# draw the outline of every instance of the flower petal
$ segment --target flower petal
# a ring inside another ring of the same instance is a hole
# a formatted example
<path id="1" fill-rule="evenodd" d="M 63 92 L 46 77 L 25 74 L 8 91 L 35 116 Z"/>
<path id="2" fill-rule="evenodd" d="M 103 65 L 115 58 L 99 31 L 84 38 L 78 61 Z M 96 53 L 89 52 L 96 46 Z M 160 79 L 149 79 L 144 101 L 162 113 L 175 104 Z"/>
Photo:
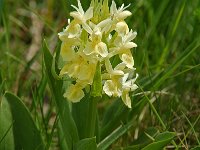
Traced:
<path id="1" fill-rule="evenodd" d="M 68 35 L 67 31 L 69 27 L 68 25 L 66 28 L 66 29 L 63 30 L 63 32 L 58 33 L 59 39 L 62 41 L 67 41 L 68 37 Z"/>
<path id="2" fill-rule="evenodd" d="M 115 91 L 115 87 L 111 80 L 107 80 L 104 84 L 103 88 L 104 92 L 109 96 L 112 96 L 113 95 L 113 91 Z"/>
<path id="3" fill-rule="evenodd" d="M 132 40 L 137 36 L 137 32 L 133 32 L 132 29 L 128 34 L 126 38 L 125 42 L 128 42 Z"/>
<path id="4" fill-rule="evenodd" d="M 89 34 L 92 34 L 93 31 L 92 30 L 88 24 L 87 23 L 83 23 L 82 26 Z"/>
<path id="5" fill-rule="evenodd" d="M 123 20 L 127 18 L 127 17 L 132 15 L 132 13 L 130 11 L 126 10 L 124 11 L 120 13 L 119 12 L 118 18 L 119 20 Z"/>
<path id="6" fill-rule="evenodd" d="M 87 20 L 91 19 L 93 16 L 93 8 L 91 7 L 85 12 L 84 17 L 84 19 Z"/>
<path id="7" fill-rule="evenodd" d="M 80 0 L 76 0 L 78 1 L 78 6 L 80 13 L 84 14 L 84 11 L 81 4 Z"/>
<path id="8" fill-rule="evenodd" d="M 86 54 L 84 55 L 91 55 L 93 52 L 94 54 L 94 52 L 91 42 L 88 42 L 86 45 L 85 49 L 82 51 Z"/>
<path id="9" fill-rule="evenodd" d="M 82 89 L 75 85 L 71 84 L 68 88 L 66 92 L 65 92 L 63 96 L 65 97 L 70 101 L 74 103 L 78 102 L 84 97 L 84 93 Z"/>
<path id="10" fill-rule="evenodd" d="M 98 24 L 97 23 L 97 27 L 101 28 L 102 29 L 101 32 L 103 33 L 104 32 L 108 32 L 110 29 L 112 25 L 112 21 L 109 17 L 108 19 L 106 19 L 102 21 Z"/>
<path id="11" fill-rule="evenodd" d="M 128 68 L 133 68 L 134 64 L 134 62 L 133 58 L 131 54 L 131 52 L 127 53 L 125 53 L 121 55 L 121 60 L 125 63 Z"/>
<path id="12" fill-rule="evenodd" d="M 112 75 L 119 76 L 123 76 L 124 74 L 125 73 L 121 70 L 113 70 Z"/>
<path id="13" fill-rule="evenodd" d="M 70 12 L 70 16 L 72 16 L 76 21 L 77 19 L 78 23 L 82 23 L 83 21 L 83 17 L 79 12 L 73 11 L 74 12 Z"/>
<path id="14" fill-rule="evenodd" d="M 138 90 L 138 86 L 135 84 L 134 83 L 131 87 L 131 91 L 135 91 L 137 88 Z"/>
<path id="15" fill-rule="evenodd" d="M 119 22 L 116 24 L 116 29 L 115 29 L 118 33 L 118 34 L 122 36 L 128 33 L 129 31 L 128 25 L 123 21 Z"/>
<path id="16" fill-rule="evenodd" d="M 127 65 L 123 62 L 121 63 L 120 63 L 113 69 L 116 70 L 124 70 L 126 66 Z"/>
<path id="17" fill-rule="evenodd" d="M 131 108 L 131 99 L 130 99 L 128 91 L 123 91 L 122 96 L 121 95 L 122 100 L 127 107 L 130 108 Z"/>
<path id="18" fill-rule="evenodd" d="M 134 42 L 128 42 L 122 47 L 125 49 L 130 49 L 134 47 L 138 47 L 137 46 Z"/>
<path id="19" fill-rule="evenodd" d="M 91 84 L 93 80 L 95 72 L 96 66 L 95 64 L 84 64 L 86 65 L 82 65 L 80 68 L 79 76 L 78 79 L 86 82 L 89 84 Z"/>
<path id="20" fill-rule="evenodd" d="M 108 54 L 107 47 L 105 43 L 102 42 L 98 43 L 95 47 L 95 51 L 103 57 L 106 57 Z"/>
<path id="21" fill-rule="evenodd" d="M 118 88 L 117 83 L 114 83 L 117 81 L 113 80 L 108 80 L 104 83 L 103 90 L 108 96 L 120 97 L 121 96 L 121 92 Z"/>
<path id="22" fill-rule="evenodd" d="M 130 84 L 126 82 L 129 76 L 129 73 L 128 73 L 124 74 L 124 75 L 122 79 L 123 87 L 125 83 L 126 86 L 126 84 L 128 85 Z"/>
<path id="23" fill-rule="evenodd" d="M 61 47 L 61 55 L 64 61 L 69 61 L 73 60 L 75 56 L 75 51 L 72 49 L 71 44 L 70 46 L 68 42 L 62 42 Z"/>
<path id="24" fill-rule="evenodd" d="M 64 66 L 61 70 L 59 75 L 61 76 L 68 73 L 69 65 L 64 65 Z"/>
<path id="25" fill-rule="evenodd" d="M 112 73 L 113 71 L 113 69 L 109 59 L 105 59 L 105 66 L 108 73 Z"/>
<path id="26" fill-rule="evenodd" d="M 68 34 L 68 38 L 73 38 L 78 37 L 79 33 L 80 35 L 81 29 L 81 28 L 79 24 L 75 24 L 72 22 L 69 26 L 68 30 L 69 36 Z"/>
<path id="27" fill-rule="evenodd" d="M 117 11 L 116 3 L 113 1 L 115 0 L 113 0 L 111 5 L 110 10 L 111 15 L 114 15 Z"/>
<path id="28" fill-rule="evenodd" d="M 117 47 L 121 47 L 122 45 L 123 38 L 121 36 L 117 36 L 114 41 L 115 46 Z"/>

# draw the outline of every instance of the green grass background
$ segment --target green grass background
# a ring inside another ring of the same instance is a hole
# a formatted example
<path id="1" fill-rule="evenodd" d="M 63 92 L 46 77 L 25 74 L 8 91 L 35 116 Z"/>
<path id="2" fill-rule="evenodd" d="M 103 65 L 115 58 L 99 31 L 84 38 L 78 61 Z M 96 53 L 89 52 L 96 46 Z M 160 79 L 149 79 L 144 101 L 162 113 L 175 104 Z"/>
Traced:
<path id="1" fill-rule="evenodd" d="M 129 8 L 133 15 L 126 20 L 130 28 L 138 32 L 138 34 L 135 40 L 138 46 L 133 52 L 136 67 L 139 74 L 138 83 L 141 87 L 137 92 L 133 93 L 132 100 L 134 105 L 144 97 L 144 91 L 147 98 L 154 101 L 154 106 L 164 125 L 164 127 L 151 107 L 145 107 L 144 116 L 141 111 L 139 115 L 136 110 L 135 116 L 141 116 L 142 120 L 136 118 L 135 127 L 128 132 L 111 146 L 116 147 L 126 146 L 132 144 L 134 140 L 135 130 L 139 130 L 139 136 L 147 127 L 155 127 L 161 130 L 165 128 L 170 131 L 176 132 L 176 144 L 186 149 L 200 145 L 199 141 L 200 135 L 200 123 L 199 119 L 200 113 L 200 20 L 200 0 L 194 0 L 130 0 L 124 1 L 120 0 L 116 0 L 117 6 L 121 6 L 122 2 L 126 5 L 131 4 Z M 20 0 L 16 1 L 12 0 L 0 0 L 0 68 L 2 75 L 2 79 L 6 91 L 10 91 L 21 97 L 31 113 L 38 127 L 44 135 L 50 131 L 53 127 L 56 116 L 55 104 L 52 100 L 50 90 L 46 84 L 47 80 L 43 70 L 44 67 L 42 59 L 42 44 L 44 37 L 52 54 L 59 40 L 57 35 L 67 24 L 67 19 L 70 17 L 69 12 L 73 10 L 71 4 L 77 5 L 75 0 L 48 0 L 44 1 L 38 0 Z M 111 101 L 101 101 L 98 103 L 99 117 L 103 118 L 104 112 L 109 108 Z M 53 131 L 49 144 L 51 148 L 58 147 L 56 136 Z M 90 5 L 90 0 L 84 0 L 82 3 L 85 9 Z M 133 111 L 128 118 L 132 118 Z M 42 99 L 41 103 L 37 102 Z"/>

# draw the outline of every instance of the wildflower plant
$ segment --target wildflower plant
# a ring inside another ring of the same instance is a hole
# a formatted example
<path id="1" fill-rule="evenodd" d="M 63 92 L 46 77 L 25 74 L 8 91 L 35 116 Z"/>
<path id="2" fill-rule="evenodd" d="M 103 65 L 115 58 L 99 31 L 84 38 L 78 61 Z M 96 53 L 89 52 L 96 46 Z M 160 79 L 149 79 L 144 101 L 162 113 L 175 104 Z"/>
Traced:
<path id="1" fill-rule="evenodd" d="M 129 28 L 124 20 L 132 14 L 130 11 L 126 10 L 129 6 L 124 6 L 124 3 L 121 7 L 117 8 L 116 4 L 113 0 L 109 9 L 108 0 L 104 0 L 102 4 L 97 1 L 92 1 L 90 6 L 85 12 L 82 7 L 80 0 L 78 0 L 78 7 L 71 5 L 75 10 L 70 13 L 72 20 L 68 19 L 68 25 L 63 31 L 58 34 L 59 38 L 62 42 L 61 47 L 61 55 L 64 62 L 64 65 L 60 72 L 60 76 L 66 75 L 74 80 L 64 93 L 64 97 L 68 100 L 74 103 L 81 101 L 88 91 L 90 91 L 91 96 L 102 96 L 103 93 L 111 97 L 121 97 L 122 100 L 127 107 L 131 108 L 131 102 L 130 93 L 138 88 L 135 82 L 138 76 L 135 72 L 136 68 L 134 68 L 134 61 L 131 49 L 138 46 L 133 41 L 137 34 Z M 117 58 L 121 60 L 116 64 L 111 63 Z M 89 88 L 90 90 L 84 90 Z"/>

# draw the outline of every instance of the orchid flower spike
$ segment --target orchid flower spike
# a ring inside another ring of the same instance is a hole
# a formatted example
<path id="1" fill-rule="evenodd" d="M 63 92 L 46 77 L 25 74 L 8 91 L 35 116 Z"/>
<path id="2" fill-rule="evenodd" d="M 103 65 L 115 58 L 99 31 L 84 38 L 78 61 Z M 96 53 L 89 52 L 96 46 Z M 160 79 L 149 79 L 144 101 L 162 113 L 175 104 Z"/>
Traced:
<path id="1" fill-rule="evenodd" d="M 120 97 L 124 103 L 129 108 L 131 108 L 131 93 L 139 87 L 135 83 L 138 77 L 134 63 L 133 53 L 132 49 L 137 47 L 137 44 L 133 41 L 138 33 L 129 28 L 125 20 L 125 19 L 133 14 L 126 9 L 131 5 L 125 6 L 123 4 L 118 9 L 114 0 L 109 8 L 108 4 L 108 0 L 103 0 L 99 2 L 96 0 L 92 0 L 90 7 L 85 12 L 83 9 L 80 0 L 77 0 L 78 6 L 71 5 L 75 10 L 69 14 L 73 18 L 68 20 L 68 24 L 64 30 L 58 34 L 60 40 L 62 41 L 60 54 L 63 61 L 63 65 L 59 76 L 68 76 L 72 81 L 66 90 L 63 96 L 73 103 L 79 102 L 84 97 L 86 92 L 91 89 L 90 93 L 94 93 L 92 87 L 97 84 L 100 88 L 94 91 L 101 94 L 99 95 L 105 94 L 109 97 Z M 114 65 L 110 62 L 115 59 L 115 57 L 119 58 L 119 63 Z"/>

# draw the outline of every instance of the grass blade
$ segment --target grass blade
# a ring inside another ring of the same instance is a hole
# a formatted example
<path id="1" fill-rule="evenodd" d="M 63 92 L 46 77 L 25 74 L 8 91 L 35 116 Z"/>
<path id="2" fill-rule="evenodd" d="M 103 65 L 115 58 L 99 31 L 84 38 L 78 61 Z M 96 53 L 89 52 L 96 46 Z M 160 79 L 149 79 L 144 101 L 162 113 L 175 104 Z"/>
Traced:
<path id="1" fill-rule="evenodd" d="M 104 150 L 106 149 L 121 136 L 129 130 L 133 123 L 132 121 L 130 122 L 125 125 L 120 126 L 109 135 L 97 145 L 98 149 L 99 150 Z"/>
<path id="2" fill-rule="evenodd" d="M 198 39 L 191 43 L 181 55 L 177 58 L 175 62 L 171 65 L 163 72 L 163 76 L 157 80 L 153 87 L 155 89 L 159 87 L 166 79 L 170 77 L 173 72 L 184 62 L 187 58 L 197 50 L 198 50 L 200 46 L 200 42 L 199 37 Z"/>
<path id="3" fill-rule="evenodd" d="M 168 144 L 169 144 L 172 139 L 174 138 L 175 134 L 176 133 L 166 131 L 166 132 L 161 133 L 159 134 L 155 137 L 155 141 L 152 143 L 143 148 L 142 150 L 160 150 L 164 148 L 162 147 L 164 147 Z"/>
<path id="4" fill-rule="evenodd" d="M 95 137 L 91 138 L 87 138 L 79 141 L 75 146 L 75 150 L 97 150 L 96 139 Z"/>

